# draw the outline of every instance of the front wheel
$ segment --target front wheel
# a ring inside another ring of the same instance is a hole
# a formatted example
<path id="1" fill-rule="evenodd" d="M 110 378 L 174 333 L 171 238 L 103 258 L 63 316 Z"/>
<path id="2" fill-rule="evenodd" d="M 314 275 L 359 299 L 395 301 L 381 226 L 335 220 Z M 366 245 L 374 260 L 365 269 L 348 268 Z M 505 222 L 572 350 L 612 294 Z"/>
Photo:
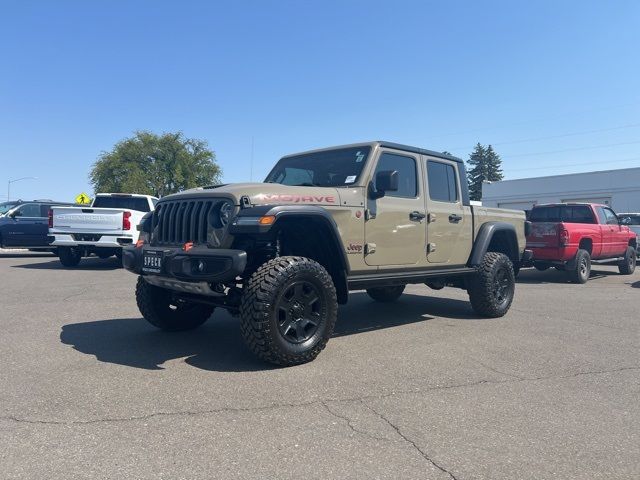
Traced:
<path id="1" fill-rule="evenodd" d="M 57 253 L 60 261 L 63 266 L 68 267 L 76 267 L 80 262 L 82 258 L 82 253 L 78 248 L 66 247 L 59 247 Z"/>
<path id="2" fill-rule="evenodd" d="M 282 366 L 290 366 L 305 363 L 315 359 L 327 343 L 333 332 L 337 316 L 337 299 L 335 287 L 331 277 L 323 266 L 313 260 L 303 257 L 285 256 L 275 258 L 262 265 L 247 281 L 241 298 L 240 311 L 241 331 L 247 346 L 260 359 Z"/>
<path id="3" fill-rule="evenodd" d="M 630 246 L 626 251 L 623 259 L 618 263 L 619 272 L 624 275 L 629 275 L 634 273 L 636 265 L 636 258 L 637 256 L 636 249 Z"/>
<path id="4" fill-rule="evenodd" d="M 374 300 L 378 302 L 387 303 L 395 301 L 401 296 L 405 288 L 404 284 L 399 286 L 380 287 L 370 288 L 366 290 L 368 295 Z"/>
<path id="5" fill-rule="evenodd" d="M 468 291 L 472 307 L 475 312 L 486 317 L 495 318 L 505 315 L 509 309 L 513 300 L 515 291 L 515 278 L 512 264 L 509 258 L 504 254 L 495 252 L 487 252 L 484 256 L 481 264 L 468 283 Z"/>
<path id="6" fill-rule="evenodd" d="M 144 318 L 152 325 L 164 331 L 184 331 L 194 329 L 206 322 L 215 310 L 213 306 L 179 300 L 174 300 L 170 291 L 147 283 L 143 277 L 138 277 L 136 289 L 136 299 L 138 307 Z"/>

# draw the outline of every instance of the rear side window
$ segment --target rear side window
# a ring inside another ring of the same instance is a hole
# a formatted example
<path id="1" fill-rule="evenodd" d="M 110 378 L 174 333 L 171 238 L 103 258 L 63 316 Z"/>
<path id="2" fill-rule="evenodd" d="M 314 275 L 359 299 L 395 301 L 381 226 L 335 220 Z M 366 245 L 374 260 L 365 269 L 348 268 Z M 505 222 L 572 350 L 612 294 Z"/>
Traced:
<path id="1" fill-rule="evenodd" d="M 452 203 L 458 200 L 458 193 L 455 168 L 449 164 L 433 161 L 427 161 L 427 169 L 429 192 L 430 199 L 435 201 L 450 202 Z"/>
<path id="2" fill-rule="evenodd" d="M 590 207 L 583 205 L 569 205 L 567 206 L 558 206 L 534 207 L 531 212 L 529 218 L 533 222 L 557 222 L 594 224 L 596 221 Z"/>
<path id="3" fill-rule="evenodd" d="M 413 198 L 417 197 L 417 182 L 416 163 L 414 159 L 410 157 L 388 153 L 383 153 L 378 161 L 374 177 L 374 182 L 378 172 L 387 171 L 398 171 L 398 191 L 386 193 L 386 196 Z"/>
<path id="4" fill-rule="evenodd" d="M 148 200 L 145 198 L 140 197 L 108 196 L 97 196 L 92 206 L 95 208 L 107 208 L 131 210 L 146 212 L 150 211 Z"/>

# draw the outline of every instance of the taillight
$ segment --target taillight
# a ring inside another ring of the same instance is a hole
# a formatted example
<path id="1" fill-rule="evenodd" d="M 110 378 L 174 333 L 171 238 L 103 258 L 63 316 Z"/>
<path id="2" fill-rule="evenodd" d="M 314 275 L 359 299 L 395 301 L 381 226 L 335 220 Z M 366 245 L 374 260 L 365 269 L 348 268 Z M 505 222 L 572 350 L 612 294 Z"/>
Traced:
<path id="1" fill-rule="evenodd" d="M 48 226 L 49 228 L 53 228 L 54 224 L 53 223 L 53 210 L 49 209 L 48 214 Z"/>
<path id="2" fill-rule="evenodd" d="M 569 241 L 569 233 L 566 229 L 562 229 L 559 233 L 559 242 L 561 246 L 565 246 L 568 245 Z"/>
<path id="3" fill-rule="evenodd" d="M 131 223 L 130 219 L 131 215 L 131 212 L 127 211 L 125 211 L 124 213 L 123 211 L 122 229 L 125 230 L 130 230 L 131 228 Z"/>

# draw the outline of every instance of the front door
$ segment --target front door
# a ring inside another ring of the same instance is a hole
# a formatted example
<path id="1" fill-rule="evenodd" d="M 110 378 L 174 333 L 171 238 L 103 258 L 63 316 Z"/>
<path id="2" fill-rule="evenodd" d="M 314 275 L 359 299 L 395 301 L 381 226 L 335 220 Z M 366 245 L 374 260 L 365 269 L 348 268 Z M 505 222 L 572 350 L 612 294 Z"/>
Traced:
<path id="1" fill-rule="evenodd" d="M 365 235 L 367 248 L 365 261 L 368 265 L 377 266 L 403 265 L 407 266 L 416 265 L 423 262 L 425 255 L 426 228 L 425 223 L 424 192 L 418 156 L 386 150 L 381 150 L 372 178 L 375 185 L 376 173 L 383 171 L 398 171 L 398 191 L 387 192 L 385 196 L 375 200 L 367 199 L 369 218 L 365 225 Z"/>
<path id="2" fill-rule="evenodd" d="M 40 206 L 37 204 L 25 204 L 18 207 L 9 225 L 6 226 L 7 236 L 6 245 L 15 247 L 22 246 L 36 246 L 38 238 L 38 225 L 48 220 L 41 218 Z"/>
<path id="3" fill-rule="evenodd" d="M 610 235 L 608 256 L 623 256 L 628 246 L 628 235 L 620 224 L 617 215 L 609 208 L 605 207 L 603 208 L 607 221 L 607 227 L 609 227 L 609 235 Z"/>
<path id="4" fill-rule="evenodd" d="M 466 241 L 465 232 L 471 230 L 470 216 L 465 210 L 462 200 L 460 182 L 467 180 L 458 178 L 458 169 L 455 162 L 439 159 L 426 159 L 427 183 L 428 187 L 427 206 L 428 217 L 427 236 L 428 262 L 455 266 L 464 265 L 470 249 L 460 244 L 462 240 Z"/>

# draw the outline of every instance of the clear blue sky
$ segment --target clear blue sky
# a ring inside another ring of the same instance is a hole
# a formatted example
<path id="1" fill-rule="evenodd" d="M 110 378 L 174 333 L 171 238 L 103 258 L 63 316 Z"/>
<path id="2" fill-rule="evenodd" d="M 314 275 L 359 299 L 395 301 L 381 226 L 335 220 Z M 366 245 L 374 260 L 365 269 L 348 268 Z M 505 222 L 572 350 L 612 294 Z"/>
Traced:
<path id="1" fill-rule="evenodd" d="M 466 159 L 475 142 L 492 143 L 502 157 L 507 179 L 640 165 L 640 2 L 634 1 L 437 1 L 185 1 L 4 1 L 0 5 L 0 197 L 5 196 L 7 180 L 30 175 L 40 178 L 12 184 L 12 197 L 69 200 L 82 190 L 91 193 L 87 175 L 98 154 L 139 128 L 159 132 L 181 130 L 186 136 L 206 139 L 216 152 L 227 183 L 250 180 L 251 137 L 255 139 L 254 180 L 260 180 L 282 154 L 318 147 L 374 139 L 384 139 L 453 153 Z"/>

